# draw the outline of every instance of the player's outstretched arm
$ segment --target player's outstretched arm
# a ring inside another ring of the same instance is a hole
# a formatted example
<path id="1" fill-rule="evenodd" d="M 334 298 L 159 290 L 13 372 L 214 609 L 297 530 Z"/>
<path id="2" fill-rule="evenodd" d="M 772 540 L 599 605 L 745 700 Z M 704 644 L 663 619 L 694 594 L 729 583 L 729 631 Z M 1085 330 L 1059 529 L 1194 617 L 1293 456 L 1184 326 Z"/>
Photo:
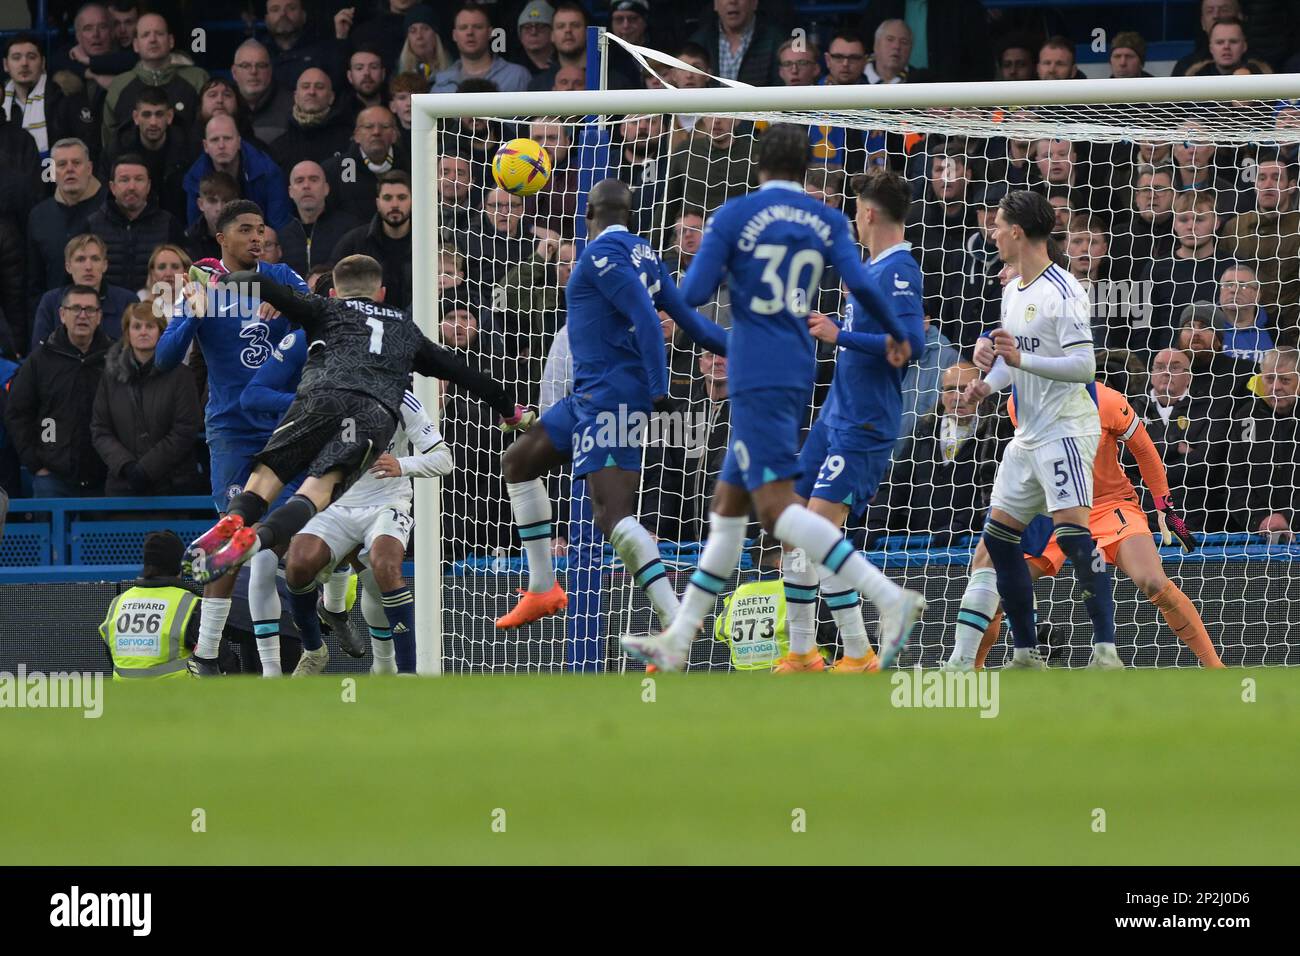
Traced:
<path id="1" fill-rule="evenodd" d="M 729 243 L 722 236 L 716 219 L 709 223 L 702 239 L 700 247 L 682 279 L 680 291 L 686 304 L 693 307 L 703 304 L 713 296 L 722 280 L 729 253 Z"/>
<path id="2" fill-rule="evenodd" d="M 413 363 L 413 371 L 419 375 L 447 380 L 460 386 L 491 407 L 501 418 L 509 420 L 515 417 L 519 410 L 503 385 L 480 370 L 469 365 L 449 350 L 424 337 Z"/>
<path id="3" fill-rule="evenodd" d="M 243 411 L 283 416 L 293 402 L 296 391 L 294 383 L 300 375 L 307 356 L 305 337 L 301 334 L 295 334 L 289 349 L 285 349 L 283 340 L 278 347 L 272 350 L 271 357 L 260 366 L 240 396 L 240 404 Z"/>
<path id="4" fill-rule="evenodd" d="M 655 297 L 657 306 L 665 310 L 691 340 L 716 355 L 727 356 L 727 331 L 708 319 L 688 305 L 665 266 L 661 262 L 660 275 L 660 288 Z"/>
<path id="5" fill-rule="evenodd" d="M 321 297 L 297 291 L 253 270 L 228 273 L 219 279 L 219 284 L 247 284 L 256 288 L 258 297 L 262 301 L 269 304 L 290 322 L 303 328 L 314 338 L 319 331 L 320 320 L 326 300 Z"/>

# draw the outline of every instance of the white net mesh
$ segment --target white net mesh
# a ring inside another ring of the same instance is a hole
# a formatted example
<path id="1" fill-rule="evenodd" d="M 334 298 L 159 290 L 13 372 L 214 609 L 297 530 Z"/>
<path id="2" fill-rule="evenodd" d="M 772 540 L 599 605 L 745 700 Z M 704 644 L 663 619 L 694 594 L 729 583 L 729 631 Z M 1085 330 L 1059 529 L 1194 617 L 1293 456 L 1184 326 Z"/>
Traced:
<path id="1" fill-rule="evenodd" d="M 951 385 L 981 332 L 997 326 L 1004 267 L 988 234 L 994 207 L 1007 189 L 1039 189 L 1058 209 L 1058 244 L 1092 299 L 1100 379 L 1133 406 L 1153 441 L 1176 503 L 1202 541 L 1190 556 L 1171 546 L 1135 579 L 1115 571 L 1118 643 L 1124 660 L 1143 665 L 1186 666 L 1197 662 L 1147 595 L 1160 590 L 1160 567 L 1196 607 L 1226 664 L 1300 663 L 1300 598 L 1291 533 L 1298 525 L 1295 332 L 1300 312 L 1300 221 L 1295 186 L 1300 111 L 1271 101 L 692 115 L 437 120 L 442 337 L 544 408 L 566 392 L 564 282 L 582 237 L 583 196 L 593 182 L 615 175 L 635 191 L 634 231 L 648 239 L 681 278 L 711 212 L 756 185 L 756 145 L 767 122 L 807 123 L 815 159 L 806 188 L 853 216 L 851 177 L 873 166 L 890 165 L 915 185 L 906 235 L 925 275 L 928 349 L 907 375 L 902 429 L 892 468 L 863 521 L 849 530 L 874 563 L 929 598 L 929 612 L 902 664 L 935 665 L 952 647 L 953 624 L 998 461 L 1011 432 L 1003 403 L 988 402 L 975 417 L 951 413 Z M 592 543 L 579 493 L 562 474 L 552 478 L 561 579 L 570 593 L 569 613 L 516 632 L 495 632 L 491 621 L 510 607 L 525 567 L 499 472 L 503 440 L 481 405 L 452 391 L 441 413 L 460 465 L 443 490 L 445 667 L 450 671 L 560 669 L 568 663 L 621 665 L 616 644 L 594 638 L 651 629 L 649 607 L 608 546 Z M 727 443 L 726 365 L 664 326 L 672 394 L 687 404 L 685 422 L 646 443 L 640 514 L 672 570 L 690 569 L 706 531 L 707 504 Z M 1037 584 L 1040 630 L 1055 662 L 1079 667 L 1088 660 L 1090 629 L 1068 569 Z M 522 200 L 495 189 L 488 164 L 498 144 L 517 135 L 533 138 L 551 151 L 555 173 L 539 195 Z M 779 569 L 779 551 L 754 528 L 740 577 Z M 1161 470 L 1125 451 L 1120 460 L 1147 514 L 1155 514 L 1148 479 Z M 815 309 L 840 315 L 844 292 L 828 269 Z M 834 373 L 833 349 L 822 348 L 811 421 Z M 692 666 L 726 666 L 726 647 L 701 639 Z M 730 317 L 726 285 L 702 312 L 726 327 Z M 818 640 L 832 647 L 837 637 L 823 606 Z M 658 67 L 665 84 L 678 86 L 689 71 Z M 988 659 L 1001 662 L 1005 642 Z"/>

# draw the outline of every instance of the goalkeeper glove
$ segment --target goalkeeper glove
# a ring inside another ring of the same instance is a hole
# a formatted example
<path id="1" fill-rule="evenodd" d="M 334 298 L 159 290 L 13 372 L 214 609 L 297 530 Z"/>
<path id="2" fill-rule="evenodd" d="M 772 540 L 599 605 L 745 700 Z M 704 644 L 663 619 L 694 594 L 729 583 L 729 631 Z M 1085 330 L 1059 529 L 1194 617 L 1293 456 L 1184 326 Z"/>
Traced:
<path id="1" fill-rule="evenodd" d="M 503 416 L 499 417 L 498 426 L 503 432 L 526 431 L 538 420 L 538 413 L 534 410 L 517 404 L 513 413 L 510 417 Z"/>
<path id="2" fill-rule="evenodd" d="M 1155 506 L 1157 510 L 1157 519 L 1161 532 L 1163 545 L 1168 546 L 1173 543 L 1173 537 L 1177 537 L 1185 553 L 1191 553 L 1197 546 L 1197 539 L 1187 526 L 1185 521 L 1174 509 L 1171 495 L 1155 499 Z"/>

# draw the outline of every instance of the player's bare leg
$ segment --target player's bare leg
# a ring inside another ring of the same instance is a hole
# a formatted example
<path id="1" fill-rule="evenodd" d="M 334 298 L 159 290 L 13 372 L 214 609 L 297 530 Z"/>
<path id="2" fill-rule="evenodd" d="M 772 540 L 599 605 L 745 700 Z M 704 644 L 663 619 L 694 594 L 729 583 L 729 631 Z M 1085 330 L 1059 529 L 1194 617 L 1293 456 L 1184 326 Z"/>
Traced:
<path id="1" fill-rule="evenodd" d="M 296 534 L 291 540 L 286 558 L 286 584 L 291 594 L 293 614 L 303 646 L 303 653 L 293 673 L 295 677 L 316 675 L 323 671 L 329 659 L 328 650 L 323 641 L 317 609 L 317 577 L 333 563 L 333 556 L 324 540 L 312 534 Z"/>
<path id="2" fill-rule="evenodd" d="M 801 549 L 784 548 L 782 554 L 783 577 L 785 584 L 786 618 L 791 650 L 775 666 L 774 673 L 783 674 L 824 670 L 825 664 L 815 645 L 816 613 L 819 578 L 822 591 L 845 645 L 845 654 L 830 670 L 837 674 L 862 673 L 878 669 L 877 657 L 868 643 L 858 595 L 855 590 L 812 564 Z M 849 514 L 849 505 L 814 497 L 807 501 L 796 495 L 796 501 L 825 518 L 838 528 L 842 528 Z"/>
<path id="3" fill-rule="evenodd" d="M 542 477 L 569 462 L 568 452 L 557 449 L 544 428 L 535 428 L 523 433 L 502 455 L 502 472 L 518 532 L 524 547 L 529 574 L 527 588 L 519 592 L 520 597 L 514 609 L 494 622 L 499 629 L 517 628 L 564 609 L 568 601 L 567 595 L 556 580 L 552 563 L 552 504 Z"/>
<path id="4" fill-rule="evenodd" d="M 1116 555 L 1116 563 L 1121 569 L 1160 611 L 1169 626 L 1196 656 L 1203 666 L 1210 668 L 1224 668 L 1223 664 L 1194 605 L 1174 582 L 1165 575 L 1159 554 L 1152 539 L 1142 534 L 1121 540 Z"/>

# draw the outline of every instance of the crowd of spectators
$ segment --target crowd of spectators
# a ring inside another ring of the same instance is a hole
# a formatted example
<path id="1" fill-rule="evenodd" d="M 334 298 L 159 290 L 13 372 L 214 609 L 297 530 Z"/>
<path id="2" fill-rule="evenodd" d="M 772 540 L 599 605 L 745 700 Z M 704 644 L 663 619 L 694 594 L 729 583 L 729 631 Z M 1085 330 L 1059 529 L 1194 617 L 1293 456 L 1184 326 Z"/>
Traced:
<path id="1" fill-rule="evenodd" d="M 205 17 L 244 16 L 248 34 L 219 55 L 191 42 L 190 25 L 121 0 L 78 7 L 67 39 L 52 50 L 31 34 L 4 43 L 5 85 L 0 127 L 0 487 L 18 498 L 25 466 L 34 495 L 152 495 L 203 490 L 205 368 L 197 351 L 181 368 L 158 374 L 151 355 L 190 262 L 219 254 L 214 225 L 226 202 L 251 198 L 265 212 L 265 257 L 315 277 L 344 255 L 365 252 L 382 262 L 389 303 L 411 306 L 414 269 L 437 269 L 444 343 L 518 387 L 520 401 L 550 405 L 568 386 L 564 285 L 576 257 L 582 190 L 604 174 L 620 176 L 634 189 L 635 225 L 680 276 L 689 264 L 711 213 L 756 184 L 752 145 L 764 126 L 723 116 L 619 117 L 598 132 L 566 117 L 514 124 L 469 117 L 443 126 L 436 166 L 440 262 L 415 264 L 412 253 L 411 96 L 416 93 L 569 90 L 586 85 L 586 26 L 599 21 L 624 40 L 663 51 L 695 69 L 645 67 L 620 47 L 612 45 L 606 80 L 612 88 L 710 85 L 715 77 L 757 85 L 840 85 L 1079 78 L 1074 45 L 1050 10 L 987 10 L 976 0 L 870 0 L 864 12 L 809 27 L 789 0 L 520 0 L 459 4 L 388 0 L 344 6 L 280 0 L 205 3 Z M 874 165 L 893 165 L 916 185 L 907 235 L 926 275 L 927 349 L 911 369 L 896 464 L 867 519 L 871 532 L 963 536 L 979 527 L 1007 426 L 999 407 L 967 408 L 958 401 L 976 336 L 996 323 L 1005 274 L 991 234 L 997 204 L 1009 189 L 1036 188 L 1056 206 L 1058 251 L 1092 298 L 1101 373 L 1142 411 L 1197 527 L 1287 534 L 1296 524 L 1296 330 L 1300 322 L 1300 217 L 1295 146 L 1217 146 L 1197 137 L 1170 144 L 911 134 L 821 124 L 810 128 L 809 192 L 853 215 L 853 176 Z M 700 429 L 650 449 L 647 515 L 662 538 L 698 539 L 726 437 L 726 359 L 694 351 L 665 319 L 672 388 Z M 510 525 L 497 463 L 502 441 L 480 404 L 450 388 L 441 414 L 461 467 L 447 485 L 448 536 L 467 552 L 510 545 Z M 1284 1 L 1202 0 L 1198 47 L 1174 67 L 1175 76 L 1300 70 L 1300 42 Z M 495 187 L 488 167 L 498 144 L 518 134 L 543 143 L 555 164 L 549 187 L 527 200 Z M 1109 41 L 1111 76 L 1148 77 L 1145 39 L 1129 31 Z M 843 309 L 839 278 L 827 269 L 815 307 L 831 315 Z M 1276 126 L 1300 127 L 1300 103 L 1277 104 Z M 703 311 L 729 325 L 726 288 Z M 833 367 L 833 350 L 823 347 L 820 397 Z"/>

